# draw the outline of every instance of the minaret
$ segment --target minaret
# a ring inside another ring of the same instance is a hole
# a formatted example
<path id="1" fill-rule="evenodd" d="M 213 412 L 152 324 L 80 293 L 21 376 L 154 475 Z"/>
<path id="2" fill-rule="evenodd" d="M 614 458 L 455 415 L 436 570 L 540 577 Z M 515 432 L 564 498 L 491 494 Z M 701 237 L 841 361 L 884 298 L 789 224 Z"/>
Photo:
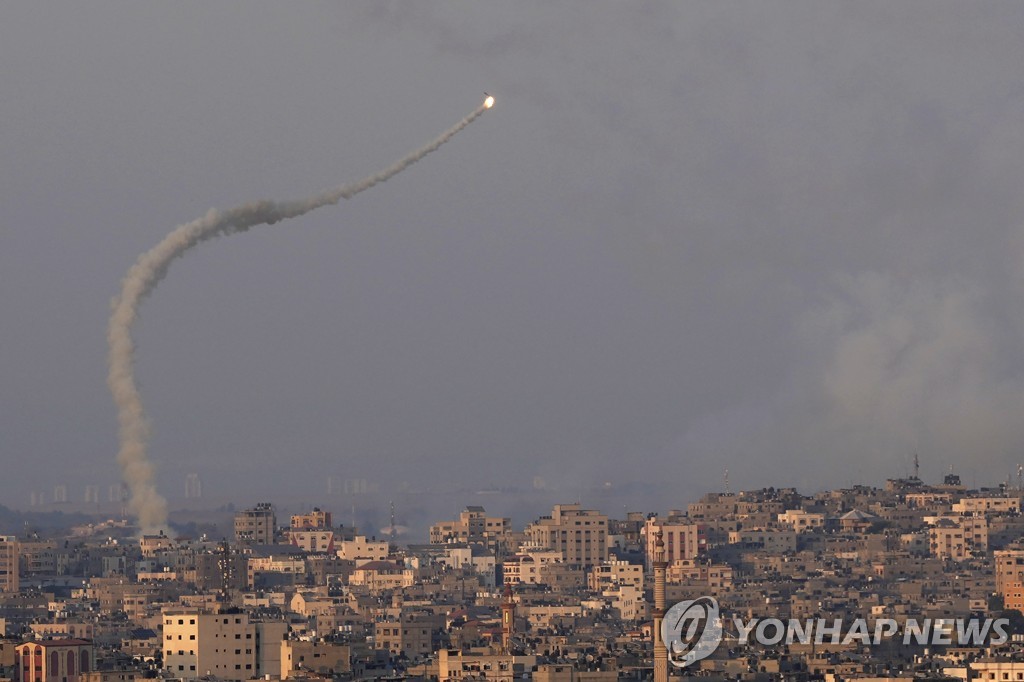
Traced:
<path id="1" fill-rule="evenodd" d="M 395 522 L 395 510 L 394 503 L 392 500 L 390 503 L 390 518 L 389 539 L 391 544 L 394 545 L 397 537 L 396 527 Z"/>
<path id="2" fill-rule="evenodd" d="M 656 533 L 654 560 L 653 564 L 655 581 L 654 586 L 653 630 L 654 648 L 654 682 L 668 682 L 668 662 L 667 651 L 662 638 L 662 624 L 666 609 L 665 602 L 665 587 L 667 563 L 665 557 L 663 530 L 659 527 Z"/>
<path id="3" fill-rule="evenodd" d="M 502 615 L 502 653 L 505 655 L 511 655 L 511 640 L 515 633 L 514 627 L 515 613 L 516 608 L 510 583 L 506 583 L 504 593 L 504 600 L 501 605 Z"/>

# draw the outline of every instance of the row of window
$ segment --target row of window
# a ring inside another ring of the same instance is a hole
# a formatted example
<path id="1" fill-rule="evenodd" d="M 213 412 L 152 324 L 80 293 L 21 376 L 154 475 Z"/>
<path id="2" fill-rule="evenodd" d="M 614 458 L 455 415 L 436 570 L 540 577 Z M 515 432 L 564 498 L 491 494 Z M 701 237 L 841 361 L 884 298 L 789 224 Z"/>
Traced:
<path id="1" fill-rule="evenodd" d="M 170 657 L 174 653 L 171 649 L 165 650 L 165 655 Z M 241 655 L 242 651 L 241 649 L 235 649 L 234 652 L 235 655 Z M 177 655 L 182 656 L 186 655 L 184 650 L 178 650 Z M 246 654 L 252 654 L 252 649 L 247 648 L 245 651 Z M 189 650 L 187 655 L 195 655 L 195 650 Z M 214 653 L 221 653 L 221 650 L 215 649 Z M 224 653 L 227 653 L 227 650 L 224 650 Z"/>
<path id="2" fill-rule="evenodd" d="M 196 625 L 196 620 L 192 617 L 189 621 L 189 625 Z M 168 625 L 173 625 L 173 619 L 166 619 L 165 624 Z M 178 625 L 184 625 L 184 618 L 179 618 L 177 622 Z M 229 624 L 230 620 L 229 618 L 223 618 L 223 624 Z M 234 621 L 235 624 L 241 624 L 241 618 L 235 618 Z"/>

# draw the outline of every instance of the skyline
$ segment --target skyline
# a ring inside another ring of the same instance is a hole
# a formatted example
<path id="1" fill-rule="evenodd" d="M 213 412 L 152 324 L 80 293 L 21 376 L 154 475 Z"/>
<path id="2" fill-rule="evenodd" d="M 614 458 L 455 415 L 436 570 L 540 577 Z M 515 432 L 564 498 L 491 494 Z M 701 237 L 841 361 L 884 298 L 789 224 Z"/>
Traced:
<path id="1" fill-rule="evenodd" d="M 529 485 L 538 476 L 556 490 L 600 489 L 604 482 L 650 486 L 651 504 L 666 509 L 674 495 L 720 487 L 725 468 L 737 490 L 753 483 L 814 490 L 905 475 L 915 452 L 933 479 L 952 466 L 966 480 L 1000 481 L 1024 461 L 1024 239 L 1020 192 L 1024 84 L 1016 73 L 1024 8 L 935 3 L 689 3 L 668 7 L 506 5 L 485 1 L 471 7 L 251 8 L 238 2 L 188 12 L 174 5 L 12 6 L 0 32 L 3 89 L 0 280 L 4 340 L 0 347 L 1 503 L 22 508 L 33 490 L 106 484 L 116 476 L 117 421 L 105 389 L 104 327 L 122 272 L 173 227 L 207 212 L 267 196 L 296 196 L 358 178 L 433 136 L 489 91 L 500 104 L 440 154 L 365 197 L 275 230 L 258 230 L 185 257 L 142 314 L 136 370 L 152 427 L 158 491 L 179 497 L 185 474 L 198 473 L 209 491 L 284 486 L 292 496 L 336 474 L 436 491 Z"/>
<path id="2" fill-rule="evenodd" d="M 932 481 L 926 474 L 918 480 L 912 473 L 877 484 L 866 481 L 853 481 L 838 487 L 812 490 L 769 486 L 735 489 L 729 485 L 673 495 L 667 507 L 650 504 L 652 488 L 604 486 L 594 489 L 565 489 L 504 487 L 481 490 L 389 488 L 375 481 L 327 479 L 327 490 L 306 490 L 299 493 L 263 491 L 248 491 L 228 495 L 216 490 L 190 497 L 188 492 L 198 475 L 186 475 L 181 492 L 168 494 L 170 529 L 174 534 L 228 523 L 236 512 L 268 504 L 282 518 L 319 509 L 331 513 L 341 527 L 353 528 L 369 537 L 388 536 L 392 513 L 403 543 L 425 542 L 430 526 L 440 518 L 455 516 L 469 508 L 481 507 L 491 514 L 511 518 L 513 525 L 524 525 L 547 513 L 553 506 L 575 504 L 607 514 L 610 519 L 624 519 L 631 514 L 671 515 L 708 497 L 729 496 L 744 500 L 772 491 L 810 497 L 836 492 L 881 491 L 904 484 L 912 491 L 957 491 L 966 496 L 1024 497 L 1024 477 L 1020 474 L 997 481 L 963 481 L 957 476 L 948 474 Z M 44 519 L 44 528 L 62 521 L 48 515 L 54 513 L 70 514 L 62 523 L 69 524 L 74 516 L 137 523 L 129 510 L 127 490 L 122 484 L 110 484 L 108 491 L 99 486 L 88 485 L 99 493 L 99 499 L 82 500 L 78 490 L 59 483 L 51 491 L 30 491 L 31 504 L 3 506 L 25 514 L 26 529 L 34 525 L 33 518 Z M 51 495 L 65 494 L 64 500 L 56 500 Z M 116 493 L 125 496 L 118 501 Z"/>

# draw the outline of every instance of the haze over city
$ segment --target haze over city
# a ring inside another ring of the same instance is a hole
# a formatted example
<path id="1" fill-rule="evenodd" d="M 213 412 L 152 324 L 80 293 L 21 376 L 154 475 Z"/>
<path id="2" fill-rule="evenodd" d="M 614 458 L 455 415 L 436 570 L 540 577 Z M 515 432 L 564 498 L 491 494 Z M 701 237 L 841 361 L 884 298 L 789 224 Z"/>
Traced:
<path id="1" fill-rule="evenodd" d="M 201 476 L 206 499 L 320 501 L 331 481 L 368 481 L 384 498 L 408 496 L 409 515 L 427 499 L 450 516 L 468 501 L 453 491 L 518 490 L 494 512 L 555 498 L 665 509 L 722 486 L 726 468 L 735 490 L 773 485 L 813 490 L 907 475 L 919 453 L 923 478 L 937 480 L 952 467 L 967 485 L 1005 480 L 1024 462 L 1024 240 L 1020 183 L 1024 6 L 1014 4 L 769 2 L 699 2 L 638 6 L 621 3 L 346 4 L 339 6 L 20 3 L 7 7 L 1 27 L 0 291 L 1 503 L 28 508 L 31 493 L 67 484 L 71 498 L 119 480 L 116 412 L 106 388 L 109 305 L 131 263 L 177 225 L 254 200 L 299 198 L 366 177 L 433 139 L 493 94 L 497 105 L 436 153 L 373 191 L 277 226 L 210 242 L 175 263 L 136 324 L 136 373 L 151 426 L 157 489 L 178 505 L 188 473 Z"/>

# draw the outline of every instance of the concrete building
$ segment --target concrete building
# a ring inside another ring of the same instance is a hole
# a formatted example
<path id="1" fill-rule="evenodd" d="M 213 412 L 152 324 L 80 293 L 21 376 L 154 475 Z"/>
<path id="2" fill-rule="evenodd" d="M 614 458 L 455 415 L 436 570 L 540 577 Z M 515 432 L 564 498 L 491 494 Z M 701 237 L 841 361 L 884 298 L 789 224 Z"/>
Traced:
<path id="1" fill-rule="evenodd" d="M 306 552 L 311 553 L 323 552 L 332 554 L 336 551 L 334 531 L 328 529 L 298 529 L 292 528 L 287 532 L 288 544 L 299 548 Z"/>
<path id="2" fill-rule="evenodd" d="M 19 549 L 19 544 L 15 536 L 0 536 L 0 592 L 18 592 L 20 588 Z"/>
<path id="3" fill-rule="evenodd" d="M 475 544 L 468 546 L 451 546 L 446 548 L 444 555 L 438 558 L 439 563 L 449 566 L 453 569 L 470 568 L 482 579 L 481 586 L 488 588 L 496 587 L 496 559 L 493 553 L 480 545 Z"/>
<path id="4" fill-rule="evenodd" d="M 63 621 L 51 623 L 32 623 L 28 626 L 37 639 L 59 639 L 94 640 L 96 624 L 88 622 L 75 622 Z"/>
<path id="5" fill-rule="evenodd" d="M 580 670 L 575 665 L 567 663 L 540 664 L 532 676 L 533 682 L 617 682 L 619 675 L 615 669 L 604 670 Z"/>
<path id="6" fill-rule="evenodd" d="M 1021 510 L 1021 497 L 976 497 L 974 498 L 962 498 L 959 502 L 952 504 L 952 512 L 956 514 L 1019 514 Z"/>
<path id="7" fill-rule="evenodd" d="M 791 529 L 799 533 L 801 533 L 825 527 L 825 514 L 818 512 L 812 512 L 802 509 L 791 509 L 777 515 L 778 523 Z"/>
<path id="8" fill-rule="evenodd" d="M 389 550 L 388 542 L 383 540 L 369 539 L 365 536 L 356 536 L 352 539 L 335 543 L 337 555 L 340 559 L 361 562 L 382 561 L 388 558 Z"/>
<path id="9" fill-rule="evenodd" d="M 331 512 L 325 512 L 314 506 L 312 511 L 305 514 L 295 515 L 291 516 L 290 527 L 294 530 L 331 529 L 333 525 Z"/>
<path id="10" fill-rule="evenodd" d="M 351 672 L 351 649 L 350 645 L 320 640 L 306 640 L 284 639 L 281 643 L 281 679 L 293 678 L 300 672 L 310 672 L 322 675 L 342 674 Z"/>
<path id="11" fill-rule="evenodd" d="M 410 587 L 415 581 L 415 571 L 402 565 L 387 561 L 375 561 L 360 565 L 354 569 L 349 580 L 349 585 L 364 585 L 372 592 Z"/>
<path id="12" fill-rule="evenodd" d="M 656 537 L 659 531 L 663 534 L 665 560 L 668 565 L 679 560 L 695 558 L 705 553 L 708 548 L 707 524 L 690 521 L 674 520 L 671 515 L 666 519 L 651 517 L 647 520 L 644 531 L 646 540 L 645 547 L 647 565 L 652 567 L 655 560 L 655 551 Z"/>
<path id="13" fill-rule="evenodd" d="M 56 541 L 50 540 L 23 540 L 18 543 L 21 577 L 25 579 L 36 577 L 53 576 L 61 573 L 62 564 L 61 557 L 67 558 L 58 551 Z"/>
<path id="14" fill-rule="evenodd" d="M 504 682 L 512 682 L 523 678 L 524 674 L 533 671 L 536 666 L 536 656 L 518 656 L 471 651 L 466 652 L 443 649 L 438 652 L 438 679 L 442 682 L 453 682 L 464 679 L 476 680 L 485 678 L 489 681 Z"/>
<path id="15" fill-rule="evenodd" d="M 1024 661 L 988 658 L 969 663 L 969 667 L 972 673 L 971 678 L 984 682 L 1019 682 L 1024 679 Z"/>
<path id="16" fill-rule="evenodd" d="M 734 568 L 727 563 L 710 563 L 695 559 L 678 560 L 670 565 L 667 572 L 667 582 L 676 584 L 683 583 L 706 586 L 706 590 L 712 594 L 717 594 L 721 591 L 732 587 L 734 578 Z"/>
<path id="17" fill-rule="evenodd" d="M 737 513 L 738 501 L 736 495 L 729 493 L 708 493 L 697 502 L 687 505 L 687 516 L 693 519 L 720 518 L 732 516 Z"/>
<path id="18" fill-rule="evenodd" d="M 778 554 L 796 551 L 797 545 L 797 532 L 789 530 L 743 530 L 730 532 L 728 536 L 729 544 L 738 545 L 742 547 L 756 549 L 772 554 Z"/>
<path id="19" fill-rule="evenodd" d="M 492 545 L 489 541 L 500 537 L 511 531 L 511 520 L 506 517 L 488 517 L 483 506 L 467 506 L 457 520 L 438 522 L 430 527 L 430 544 L 468 543 L 477 542 Z"/>
<path id="20" fill-rule="evenodd" d="M 190 609 L 166 609 L 162 612 L 164 647 L 164 668 L 176 677 L 187 680 L 209 675 L 226 680 L 246 680 L 265 675 L 279 676 L 281 668 L 281 650 L 278 644 L 288 628 L 284 622 L 251 622 L 247 613 L 239 612 L 209 613 Z"/>
<path id="21" fill-rule="evenodd" d="M 552 550 L 546 551 L 534 551 L 515 555 L 507 558 L 502 565 L 504 584 L 541 584 L 545 581 L 542 576 L 542 570 L 545 566 L 563 563 L 563 553 Z"/>
<path id="22" fill-rule="evenodd" d="M 285 554 L 248 557 L 247 574 L 247 587 L 251 589 L 264 588 L 268 586 L 286 586 L 304 582 L 306 569 L 304 557 Z"/>
<path id="23" fill-rule="evenodd" d="M 152 558 L 162 551 L 173 548 L 175 544 L 174 540 L 162 533 L 154 535 L 143 535 L 139 541 L 140 550 L 143 557 Z"/>
<path id="24" fill-rule="evenodd" d="M 546 549 L 561 552 L 566 563 L 580 566 L 587 569 L 608 559 L 607 535 L 608 517 L 595 510 L 583 510 L 578 504 L 555 505 L 551 515 L 542 517 L 528 526 L 525 532 L 528 544 L 523 550 Z"/>
<path id="25" fill-rule="evenodd" d="M 984 556 L 988 548 L 988 524 L 985 515 L 969 516 L 943 517 L 935 519 L 934 523 L 928 530 L 930 554 L 934 557 L 956 561 L 964 561 L 972 557 Z"/>
<path id="26" fill-rule="evenodd" d="M 135 682 L 144 679 L 142 671 L 118 669 L 116 670 L 95 670 L 79 675 L 79 682 Z"/>
<path id="27" fill-rule="evenodd" d="M 607 561 L 591 568 L 588 578 L 588 586 L 590 590 L 600 592 L 617 585 L 632 585 L 642 592 L 644 587 L 644 567 L 638 564 L 632 564 L 626 561 Z"/>
<path id="28" fill-rule="evenodd" d="M 634 621 L 646 616 L 647 610 L 643 592 L 634 585 L 630 584 L 617 584 L 606 589 L 601 592 L 602 597 L 610 607 L 615 618 L 624 621 Z"/>
<path id="29" fill-rule="evenodd" d="M 994 568 L 996 583 L 996 591 L 1003 599 L 1005 609 L 1015 609 L 1024 613 L 1024 550 L 1018 549 L 1002 550 L 994 552 Z"/>
<path id="30" fill-rule="evenodd" d="M 444 626 L 444 616 L 427 612 L 402 612 L 397 619 L 390 619 L 376 622 L 374 626 L 375 648 L 387 651 L 394 655 L 402 654 L 411 659 L 421 658 L 431 654 L 439 641 L 440 632 Z"/>
<path id="31" fill-rule="evenodd" d="M 268 503 L 258 503 L 254 508 L 235 513 L 234 522 L 235 537 L 237 542 L 244 544 L 273 544 L 276 530 L 276 516 L 273 506 Z"/>

